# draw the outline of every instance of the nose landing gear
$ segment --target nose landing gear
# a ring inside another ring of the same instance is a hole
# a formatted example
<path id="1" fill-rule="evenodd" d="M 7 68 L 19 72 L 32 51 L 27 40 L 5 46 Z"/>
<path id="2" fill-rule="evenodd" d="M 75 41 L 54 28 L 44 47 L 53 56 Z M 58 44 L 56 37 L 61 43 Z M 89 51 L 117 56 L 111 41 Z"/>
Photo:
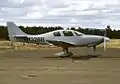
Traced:
<path id="1" fill-rule="evenodd" d="M 94 45 L 93 47 L 94 53 L 96 50 L 96 45 Z"/>

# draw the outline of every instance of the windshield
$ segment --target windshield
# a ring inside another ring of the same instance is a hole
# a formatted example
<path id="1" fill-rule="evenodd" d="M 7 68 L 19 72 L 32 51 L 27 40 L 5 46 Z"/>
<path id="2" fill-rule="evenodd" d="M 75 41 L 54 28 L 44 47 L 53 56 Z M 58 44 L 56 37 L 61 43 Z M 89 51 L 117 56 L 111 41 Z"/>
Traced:
<path id="1" fill-rule="evenodd" d="M 79 32 L 75 31 L 76 36 L 82 36 L 83 34 Z"/>

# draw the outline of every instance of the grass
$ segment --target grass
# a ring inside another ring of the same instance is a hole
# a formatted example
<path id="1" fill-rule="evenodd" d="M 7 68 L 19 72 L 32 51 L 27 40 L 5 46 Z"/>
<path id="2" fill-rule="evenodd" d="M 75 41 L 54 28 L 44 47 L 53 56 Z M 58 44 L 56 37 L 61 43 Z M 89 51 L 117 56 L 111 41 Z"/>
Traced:
<path id="1" fill-rule="evenodd" d="M 29 43 L 15 42 L 13 47 L 18 50 L 37 50 L 43 48 L 50 48 L 48 47 L 52 48 L 55 48 L 55 46 L 44 45 L 40 45 Z M 10 41 L 0 41 L 0 48 L 3 49 L 7 49 L 5 48 L 11 49 L 12 48 L 11 43 Z"/>
<path id="2" fill-rule="evenodd" d="M 14 48 L 20 50 L 37 50 L 43 48 L 57 48 L 54 46 L 44 45 L 30 44 L 32 43 L 27 44 L 29 43 L 24 43 L 24 44 L 20 42 L 16 42 L 15 45 L 16 46 L 18 46 Z M 107 42 L 107 48 L 120 48 L 120 39 L 111 39 L 110 42 Z M 11 42 L 9 41 L 0 41 L 0 48 L 3 48 L 1 49 L 6 48 L 4 49 L 8 48 L 11 48 Z M 101 48 L 103 47 L 103 43 L 99 45 L 97 46 Z"/>
<path id="3" fill-rule="evenodd" d="M 107 48 L 120 48 L 120 39 L 111 39 L 110 41 L 106 43 Z M 102 44 L 98 45 L 98 47 L 104 47 L 104 46 L 103 42 Z"/>

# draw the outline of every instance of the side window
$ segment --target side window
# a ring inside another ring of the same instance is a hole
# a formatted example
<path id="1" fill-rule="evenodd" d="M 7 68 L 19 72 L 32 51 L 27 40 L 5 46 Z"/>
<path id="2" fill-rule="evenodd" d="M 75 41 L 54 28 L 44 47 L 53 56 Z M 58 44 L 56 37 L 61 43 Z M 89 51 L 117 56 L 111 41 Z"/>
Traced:
<path id="1" fill-rule="evenodd" d="M 54 32 L 53 35 L 56 36 L 61 36 L 60 32 Z"/>
<path id="2" fill-rule="evenodd" d="M 75 32 L 76 36 L 81 36 L 83 35 L 77 32 Z"/>
<path id="3" fill-rule="evenodd" d="M 73 36 L 73 33 L 70 31 L 63 31 L 64 36 Z"/>

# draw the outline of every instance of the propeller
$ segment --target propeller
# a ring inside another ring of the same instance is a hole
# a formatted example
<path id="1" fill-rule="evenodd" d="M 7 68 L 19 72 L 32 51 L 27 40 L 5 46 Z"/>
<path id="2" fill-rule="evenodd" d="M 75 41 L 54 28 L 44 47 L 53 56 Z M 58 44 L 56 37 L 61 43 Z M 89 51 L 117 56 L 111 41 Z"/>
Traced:
<path id="1" fill-rule="evenodd" d="M 105 27 L 104 36 L 104 51 L 106 52 L 107 47 L 106 42 L 106 32 L 107 34 L 106 29 Z"/>

